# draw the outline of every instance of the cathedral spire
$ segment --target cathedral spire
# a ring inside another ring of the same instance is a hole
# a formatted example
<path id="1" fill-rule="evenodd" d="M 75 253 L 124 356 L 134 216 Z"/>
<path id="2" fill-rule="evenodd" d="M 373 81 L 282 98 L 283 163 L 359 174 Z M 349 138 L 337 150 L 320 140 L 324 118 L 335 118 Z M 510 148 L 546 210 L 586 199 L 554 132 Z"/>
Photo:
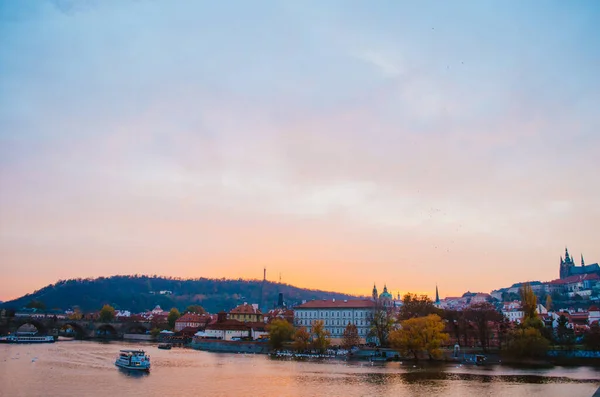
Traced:
<path id="1" fill-rule="evenodd" d="M 585 264 L 583 254 L 581 254 L 581 266 L 585 266 Z"/>
<path id="2" fill-rule="evenodd" d="M 438 289 L 437 282 L 436 284 L 436 296 L 435 303 L 438 304 L 440 303 L 440 301 Z"/>

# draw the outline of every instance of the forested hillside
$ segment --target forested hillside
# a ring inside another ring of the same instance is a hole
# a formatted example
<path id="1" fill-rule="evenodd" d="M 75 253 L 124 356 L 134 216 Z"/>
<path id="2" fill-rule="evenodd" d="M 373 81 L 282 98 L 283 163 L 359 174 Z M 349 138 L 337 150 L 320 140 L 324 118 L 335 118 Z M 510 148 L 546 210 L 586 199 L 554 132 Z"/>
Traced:
<path id="1" fill-rule="evenodd" d="M 213 313 L 222 310 L 229 310 L 241 302 L 261 303 L 264 309 L 272 308 L 277 301 L 279 292 L 283 293 L 284 301 L 289 305 L 297 304 L 303 300 L 320 299 L 347 299 L 355 297 L 349 295 L 324 291 L 304 289 L 285 284 L 252 280 L 203 279 L 179 279 L 154 276 L 137 276 L 122 276 L 102 277 L 95 279 L 80 279 L 62 280 L 19 298 L 2 304 L 3 307 L 19 309 L 34 301 L 42 302 L 47 309 L 67 309 L 78 305 L 83 312 L 99 310 L 104 304 L 109 304 L 116 308 L 139 312 L 151 309 L 157 304 L 166 310 L 172 307 L 183 309 L 191 304 L 200 304 L 208 311 Z M 161 294 L 160 291 L 169 291 L 173 293 Z"/>

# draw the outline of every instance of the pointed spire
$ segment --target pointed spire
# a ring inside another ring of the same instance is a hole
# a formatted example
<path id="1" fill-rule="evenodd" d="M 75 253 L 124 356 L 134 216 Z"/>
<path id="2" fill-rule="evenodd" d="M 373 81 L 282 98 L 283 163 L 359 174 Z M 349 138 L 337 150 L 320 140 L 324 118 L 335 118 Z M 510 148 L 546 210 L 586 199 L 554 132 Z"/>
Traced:
<path id="1" fill-rule="evenodd" d="M 440 302 L 439 293 L 437 283 L 436 284 L 436 296 L 435 303 L 439 304 Z"/>
<path id="2" fill-rule="evenodd" d="M 565 247 L 565 261 L 568 262 L 570 261 L 570 257 L 569 254 L 568 249 L 569 248 Z"/>
<path id="3" fill-rule="evenodd" d="M 585 266 L 585 264 L 583 254 L 581 254 L 581 266 Z"/>
<path id="4" fill-rule="evenodd" d="M 375 300 L 377 300 L 378 296 L 378 292 L 375 284 L 374 282 L 374 285 L 372 293 L 372 298 Z"/>

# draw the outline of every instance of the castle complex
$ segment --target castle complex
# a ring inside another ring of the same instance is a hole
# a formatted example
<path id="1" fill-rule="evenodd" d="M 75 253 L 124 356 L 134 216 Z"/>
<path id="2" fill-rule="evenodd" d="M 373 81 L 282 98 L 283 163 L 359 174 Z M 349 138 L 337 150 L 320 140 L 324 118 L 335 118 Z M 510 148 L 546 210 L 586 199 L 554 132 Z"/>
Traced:
<path id="1" fill-rule="evenodd" d="M 560 279 L 565 279 L 571 276 L 583 275 L 590 274 L 596 274 L 600 277 L 600 267 L 598 263 L 591 264 L 589 265 L 585 265 L 583 255 L 581 255 L 581 266 L 576 266 L 574 262 L 573 258 L 569 253 L 567 248 L 565 248 L 565 255 L 564 260 L 561 255 L 560 262 Z"/>

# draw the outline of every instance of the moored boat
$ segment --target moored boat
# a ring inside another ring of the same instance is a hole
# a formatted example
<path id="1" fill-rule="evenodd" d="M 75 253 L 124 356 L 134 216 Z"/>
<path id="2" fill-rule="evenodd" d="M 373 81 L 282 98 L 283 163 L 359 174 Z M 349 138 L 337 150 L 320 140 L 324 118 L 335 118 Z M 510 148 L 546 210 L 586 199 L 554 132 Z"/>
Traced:
<path id="1" fill-rule="evenodd" d="M 169 343 L 159 343 L 158 345 L 158 349 L 170 350 L 172 347 L 173 346 Z"/>
<path id="2" fill-rule="evenodd" d="M 115 362 L 115 365 L 121 368 L 132 370 L 149 371 L 151 366 L 150 357 L 142 350 L 120 350 L 119 356 Z"/>
<path id="3" fill-rule="evenodd" d="M 55 341 L 54 336 L 34 336 L 12 335 L 7 335 L 9 336 L 0 337 L 0 343 L 16 343 L 20 344 L 29 343 L 54 343 Z"/>

